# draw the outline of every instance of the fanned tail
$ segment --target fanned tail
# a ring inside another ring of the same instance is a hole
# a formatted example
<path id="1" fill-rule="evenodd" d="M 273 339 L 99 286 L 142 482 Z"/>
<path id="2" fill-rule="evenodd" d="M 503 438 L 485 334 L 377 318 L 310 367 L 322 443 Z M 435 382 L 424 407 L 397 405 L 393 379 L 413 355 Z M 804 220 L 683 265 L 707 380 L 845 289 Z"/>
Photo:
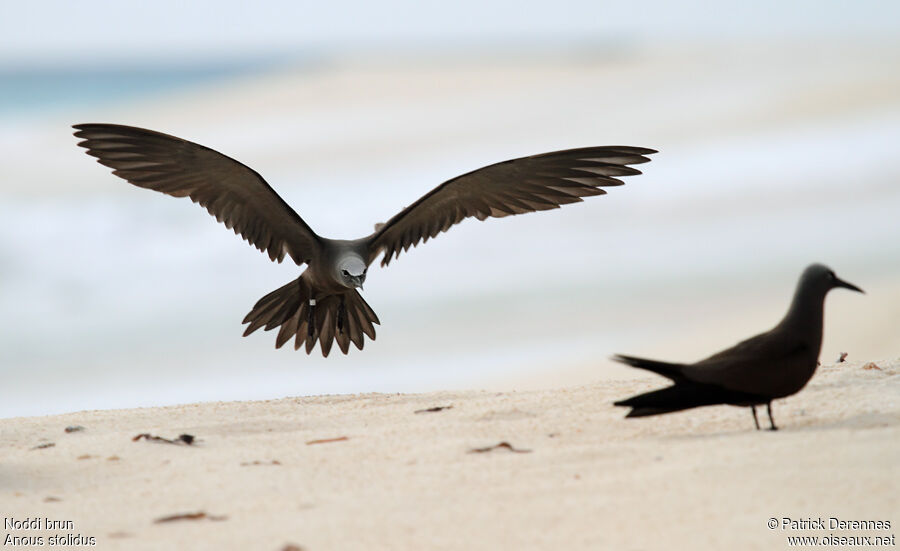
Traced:
<path id="1" fill-rule="evenodd" d="M 375 340 L 374 324 L 380 324 L 377 316 L 356 290 L 349 290 L 341 294 L 315 298 L 315 292 L 301 277 L 260 298 L 241 323 L 249 324 L 243 335 L 249 335 L 261 327 L 268 331 L 280 326 L 276 341 L 277 349 L 293 338 L 295 350 L 305 345 L 306 353 L 310 354 L 318 340 L 323 356 L 327 357 L 335 340 L 343 354 L 348 354 L 351 341 L 358 349 L 363 350 L 365 336 Z"/>

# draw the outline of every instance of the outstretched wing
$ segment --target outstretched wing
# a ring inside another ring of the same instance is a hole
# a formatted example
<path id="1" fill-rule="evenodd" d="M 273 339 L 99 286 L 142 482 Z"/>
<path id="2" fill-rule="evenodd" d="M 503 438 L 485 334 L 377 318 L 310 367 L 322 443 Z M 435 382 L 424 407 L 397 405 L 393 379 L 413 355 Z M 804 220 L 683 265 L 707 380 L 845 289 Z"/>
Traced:
<path id="1" fill-rule="evenodd" d="M 136 127 L 108 124 L 75 124 L 75 136 L 85 139 L 77 144 L 87 149 L 88 154 L 98 158 L 98 162 L 113 169 L 113 173 L 134 185 L 178 197 L 187 196 L 204 207 L 218 220 L 274 260 L 281 262 L 287 253 L 298 265 L 309 262 L 319 249 L 319 238 L 288 204 L 283 201 L 258 173 L 237 161 L 206 147 L 169 135 Z"/>
<path id="2" fill-rule="evenodd" d="M 468 217 L 475 217 L 480 220 L 556 208 L 564 204 L 578 202 L 585 196 L 606 194 L 602 187 L 623 185 L 618 177 L 640 174 L 640 170 L 627 166 L 648 162 L 645 156 L 657 152 L 651 149 L 623 146 L 605 146 L 567 150 L 520 158 L 491 165 L 455 178 L 440 185 L 392 218 L 368 238 L 371 262 L 383 251 L 382 266 L 386 265 L 403 251 L 441 233 Z"/>

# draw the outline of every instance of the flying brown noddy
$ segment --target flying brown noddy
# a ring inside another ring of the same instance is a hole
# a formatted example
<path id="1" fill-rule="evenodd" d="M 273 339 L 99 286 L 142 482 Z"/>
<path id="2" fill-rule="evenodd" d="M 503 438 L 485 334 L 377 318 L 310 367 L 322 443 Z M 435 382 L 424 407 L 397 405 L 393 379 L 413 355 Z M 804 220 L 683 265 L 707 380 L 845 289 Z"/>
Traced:
<path id="1" fill-rule="evenodd" d="M 258 173 L 237 161 L 204 146 L 155 131 L 113 124 L 74 124 L 75 136 L 85 139 L 77 144 L 129 183 L 177 197 L 187 196 L 207 209 L 217 219 L 278 263 L 287 255 L 298 265 L 308 266 L 297 279 L 262 297 L 244 319 L 246 336 L 263 326 L 266 331 L 281 326 L 275 343 L 278 349 L 294 336 L 296 350 L 304 343 L 308 354 L 319 340 L 323 356 L 327 356 L 335 339 L 345 355 L 351 342 L 362 350 L 365 335 L 374 340 L 378 317 L 355 289 L 362 288 L 368 266 L 383 252 L 382 266 L 386 266 L 392 258 L 471 216 L 480 220 L 556 208 L 560 205 L 582 201 L 581 197 L 606 194 L 602 187 L 623 185 L 619 177 L 642 173 L 629 165 L 644 163 L 655 150 L 628 146 L 589 147 L 542 154 L 494 164 L 457 177 L 443 183 L 375 229 L 371 235 L 355 240 L 331 240 L 319 236 L 283 201 Z"/>
<path id="2" fill-rule="evenodd" d="M 794 394 L 802 389 L 815 373 L 822 342 L 824 299 L 830 289 L 841 287 L 862 293 L 861 289 L 838 278 L 830 268 L 820 264 L 813 264 L 806 268 L 800 278 L 791 304 L 784 318 L 772 329 L 698 362 L 690 364 L 676 364 L 616 354 L 613 359 L 631 366 L 649 370 L 668 378 L 673 382 L 671 386 L 618 401 L 613 405 L 633 408 L 625 417 L 640 417 L 668 413 L 702 406 L 724 404 L 751 407 L 756 428 L 760 430 L 755 407 L 766 403 L 771 430 L 777 430 L 771 413 L 771 400 Z"/>

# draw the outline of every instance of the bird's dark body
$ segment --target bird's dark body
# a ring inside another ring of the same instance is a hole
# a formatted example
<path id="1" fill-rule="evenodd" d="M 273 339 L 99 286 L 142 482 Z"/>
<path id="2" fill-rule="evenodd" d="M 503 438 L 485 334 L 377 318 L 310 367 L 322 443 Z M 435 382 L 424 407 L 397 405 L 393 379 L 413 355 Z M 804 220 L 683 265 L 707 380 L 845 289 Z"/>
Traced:
<path id="1" fill-rule="evenodd" d="M 808 383 L 817 369 L 823 334 L 824 300 L 828 291 L 838 286 L 860 291 L 857 287 L 840 280 L 825 266 L 814 264 L 806 269 L 800 279 L 791 305 L 783 319 L 772 329 L 695 363 L 683 364 L 664 362 L 617 354 L 613 359 L 629 365 L 654 372 L 671 380 L 671 386 L 618 401 L 614 405 L 632 408 L 626 417 L 642 417 L 667 413 L 704 406 L 722 404 L 751 407 L 756 422 L 755 406 L 766 404 L 772 429 L 776 427 L 771 415 L 771 401 L 797 393 Z"/>
<path id="2" fill-rule="evenodd" d="M 315 289 L 317 294 L 316 298 L 322 298 L 327 295 L 337 294 L 348 290 L 332 268 L 340 259 L 352 254 L 362 260 L 369 256 L 369 248 L 367 244 L 367 238 L 355 240 L 336 240 L 319 237 L 322 245 L 321 261 L 310 265 L 302 272 L 301 277 Z"/>
<path id="3" fill-rule="evenodd" d="M 582 201 L 582 197 L 605 194 L 603 187 L 623 185 L 619 177 L 641 174 L 630 165 L 644 163 L 655 150 L 625 146 L 591 147 L 553 152 L 501 162 L 459 176 L 441 184 L 383 224 L 378 224 L 373 234 L 357 240 L 333 240 L 319 236 L 274 191 L 257 172 L 235 160 L 206 147 L 169 135 L 136 127 L 108 124 L 75 124 L 81 146 L 102 164 L 114 169 L 114 174 L 137 186 L 179 197 L 189 197 L 278 263 L 288 256 L 298 265 L 308 265 L 299 277 L 261 298 L 244 319 L 246 336 L 262 327 L 266 330 L 279 329 L 276 348 L 294 338 L 296 348 L 303 346 L 309 354 L 318 341 L 326 357 L 335 341 L 345 355 L 351 343 L 362 350 L 365 335 L 374 340 L 377 316 L 357 291 L 363 284 L 368 266 L 382 254 L 382 267 L 416 244 L 434 237 L 470 216 L 481 220 L 556 208 L 565 204 Z"/>

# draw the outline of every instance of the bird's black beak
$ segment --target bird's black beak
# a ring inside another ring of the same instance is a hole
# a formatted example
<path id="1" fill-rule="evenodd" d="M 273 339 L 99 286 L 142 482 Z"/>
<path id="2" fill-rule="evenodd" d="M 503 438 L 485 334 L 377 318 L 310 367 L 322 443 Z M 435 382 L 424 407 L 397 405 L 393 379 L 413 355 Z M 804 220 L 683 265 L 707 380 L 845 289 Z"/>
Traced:
<path id="1" fill-rule="evenodd" d="M 834 287 L 840 287 L 844 288 L 864 294 L 866 293 L 863 290 L 856 286 L 848 282 L 842 280 L 836 277 L 835 276 L 834 283 Z"/>

